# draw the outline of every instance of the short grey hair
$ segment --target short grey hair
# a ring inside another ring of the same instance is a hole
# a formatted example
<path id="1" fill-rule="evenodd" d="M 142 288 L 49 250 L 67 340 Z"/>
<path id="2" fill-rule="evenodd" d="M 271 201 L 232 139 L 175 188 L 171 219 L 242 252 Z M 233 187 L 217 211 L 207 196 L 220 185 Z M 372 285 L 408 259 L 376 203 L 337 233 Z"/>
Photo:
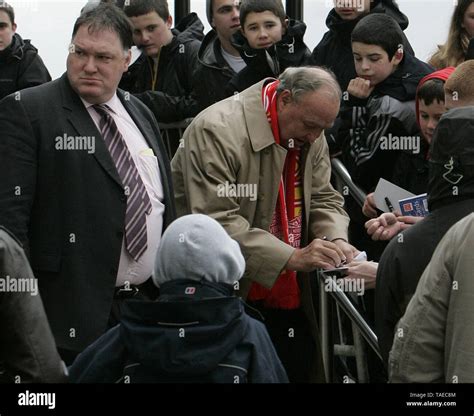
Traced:
<path id="1" fill-rule="evenodd" d="M 312 66 L 305 66 L 301 67 L 289 67 L 279 77 L 280 83 L 277 89 L 277 95 L 286 90 L 290 91 L 294 100 L 298 102 L 299 98 L 306 93 L 317 91 L 324 88 L 338 101 L 340 101 L 342 97 L 342 92 L 334 74 L 329 70 L 324 68 Z"/>

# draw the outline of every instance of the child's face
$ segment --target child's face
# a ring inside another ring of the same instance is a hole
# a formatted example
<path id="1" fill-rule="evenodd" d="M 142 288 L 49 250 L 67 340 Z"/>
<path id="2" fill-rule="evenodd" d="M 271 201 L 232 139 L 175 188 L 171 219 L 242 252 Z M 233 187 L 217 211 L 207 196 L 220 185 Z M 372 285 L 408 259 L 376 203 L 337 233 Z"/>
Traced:
<path id="1" fill-rule="evenodd" d="M 242 27 L 242 31 L 250 46 L 255 49 L 267 48 L 280 41 L 281 40 L 285 30 L 280 19 L 276 15 L 269 11 L 265 11 L 260 13 L 250 12 L 246 17 L 245 22 Z"/>
<path id="2" fill-rule="evenodd" d="M 336 13 L 344 20 L 354 20 L 363 15 L 367 14 L 370 10 L 370 6 L 371 0 L 333 0 Z"/>
<path id="3" fill-rule="evenodd" d="M 389 60 L 387 52 L 379 46 L 356 42 L 352 42 L 352 48 L 356 71 L 358 76 L 370 81 L 370 86 L 375 86 L 383 81 L 395 71 L 397 66 L 401 61 L 403 57 L 403 52 L 398 52 L 393 56 L 392 60 Z"/>
<path id="4" fill-rule="evenodd" d="M 421 99 L 418 101 L 419 105 L 419 114 L 420 112 L 419 120 L 421 132 L 426 141 L 430 144 L 433 138 L 433 134 L 442 115 L 444 114 L 446 110 L 444 101 L 434 100 L 430 105 L 426 105 L 424 100 Z"/>

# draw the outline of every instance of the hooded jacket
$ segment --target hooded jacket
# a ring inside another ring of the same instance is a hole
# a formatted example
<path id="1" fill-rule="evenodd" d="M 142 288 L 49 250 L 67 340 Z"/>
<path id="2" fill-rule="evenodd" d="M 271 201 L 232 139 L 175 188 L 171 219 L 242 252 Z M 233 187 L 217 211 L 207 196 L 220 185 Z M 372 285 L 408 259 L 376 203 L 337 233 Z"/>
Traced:
<path id="1" fill-rule="evenodd" d="M 237 73 L 232 69 L 224 58 L 221 51 L 221 44 L 216 31 L 212 29 L 205 37 L 201 45 L 198 55 L 198 65 L 195 73 L 196 87 L 196 94 L 200 109 L 204 109 L 213 104 L 229 96 L 227 85 Z"/>
<path id="2" fill-rule="evenodd" d="M 233 287 L 222 284 L 183 279 L 168 282 L 161 285 L 161 294 L 158 302 L 127 301 L 124 308 L 122 323 L 109 331 L 80 355 L 70 369 L 71 380 L 75 382 L 124 382 L 213 383 L 263 383 L 288 382 L 286 374 L 272 344 L 264 325 L 246 314 L 241 300 L 233 296 Z"/>
<path id="3" fill-rule="evenodd" d="M 390 137 L 419 137 L 419 128 L 416 122 L 415 107 L 415 99 L 417 86 L 422 78 L 433 71 L 432 67 L 405 52 L 404 58 L 395 71 L 381 83 L 377 85 L 371 94 L 366 100 L 361 100 L 350 97 L 339 113 L 340 122 L 336 140 L 343 153 L 343 161 L 354 181 L 367 192 L 372 192 L 381 177 L 393 182 L 393 171 L 400 150 L 390 147 Z"/>
<path id="4" fill-rule="evenodd" d="M 132 64 L 122 78 L 119 87 L 135 95 L 150 108 L 159 122 L 172 122 L 195 116 L 199 112 L 194 93 L 194 83 L 193 73 L 197 64 L 197 55 L 202 40 L 204 27 L 196 13 L 191 13 L 180 21 L 176 28 L 172 29 L 173 39 L 169 44 L 161 48 L 157 73 L 158 75 L 154 91 L 152 88 L 152 76 L 153 60 L 144 53 Z"/>
<path id="5" fill-rule="evenodd" d="M 240 92 L 244 90 L 265 78 L 270 77 L 277 78 L 287 67 L 298 67 L 304 65 L 310 55 L 310 51 L 304 42 L 303 38 L 306 31 L 306 24 L 296 20 L 290 19 L 287 30 L 280 41 L 268 48 L 264 49 L 254 49 L 250 47 L 247 40 L 240 32 L 236 32 L 233 36 L 233 46 L 239 51 L 248 66 L 234 76 L 228 85 L 227 91 L 227 95 L 230 96 L 236 92 Z"/>
<path id="6" fill-rule="evenodd" d="M 29 383 L 51 383 L 64 382 L 66 378 L 65 367 L 58 354 L 53 336 L 44 310 L 41 298 L 37 290 L 38 286 L 21 245 L 13 235 L 5 228 L 0 226 L 0 276 L 4 287 L 0 291 L 0 368 L 3 367 L 4 372 L 0 374 L 0 382 Z M 17 284 L 16 289 L 23 287 L 30 290 L 14 290 L 13 281 Z"/>
<path id="7" fill-rule="evenodd" d="M 352 52 L 351 41 L 351 34 L 357 23 L 365 16 L 361 16 L 357 19 L 349 21 L 343 20 L 333 8 L 329 13 L 326 20 L 326 24 L 329 29 L 324 35 L 319 44 L 315 47 L 309 60 L 309 64 L 326 67 L 330 69 L 334 72 L 343 91 L 345 91 L 351 79 L 356 78 L 356 74 Z M 395 19 L 403 31 L 407 28 L 409 23 L 408 18 L 401 12 L 396 4 L 391 0 L 375 0 L 371 7 L 370 13 L 383 13 Z M 414 56 L 414 52 L 406 36 L 404 42 L 405 51 Z"/>
<path id="8" fill-rule="evenodd" d="M 420 133 L 419 140 L 420 145 L 418 154 L 411 151 L 401 151 L 395 166 L 393 176 L 393 183 L 417 195 L 427 192 L 428 186 L 428 173 L 429 169 L 428 154 L 429 145 Z M 418 92 L 423 85 L 428 81 L 434 79 L 438 79 L 445 82 L 456 68 L 448 67 L 425 76 L 418 84 L 415 101 L 416 109 L 416 119 L 419 126 L 420 120 Z"/>
<path id="9" fill-rule="evenodd" d="M 11 44 L 7 48 L 0 52 L 0 99 L 14 92 L 51 81 L 51 77 L 41 58 L 38 54 L 38 50 L 30 43 L 30 40 L 23 40 L 19 34 L 14 34 Z"/>
<path id="10" fill-rule="evenodd" d="M 415 291 L 419 280 L 433 253 L 440 240 L 451 226 L 465 216 L 474 211 L 474 142 L 472 132 L 474 128 L 474 107 L 466 107 L 448 111 L 440 120 L 432 144 L 429 175 L 428 198 L 430 213 L 423 220 L 392 239 L 381 257 L 377 273 L 375 308 L 375 324 L 380 348 L 385 362 L 387 362 L 389 352 L 393 342 L 394 329 L 398 321 L 403 315 L 409 302 Z M 453 156 L 453 164 L 449 163 Z"/>

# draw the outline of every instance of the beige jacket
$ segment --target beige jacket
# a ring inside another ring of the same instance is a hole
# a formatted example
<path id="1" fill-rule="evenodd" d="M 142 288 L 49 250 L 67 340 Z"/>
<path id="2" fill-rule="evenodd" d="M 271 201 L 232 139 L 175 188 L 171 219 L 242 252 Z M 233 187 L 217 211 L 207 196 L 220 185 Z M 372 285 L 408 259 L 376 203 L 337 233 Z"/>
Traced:
<path id="1" fill-rule="evenodd" d="M 284 166 L 287 150 L 276 144 L 262 104 L 261 93 L 263 81 L 240 94 L 215 104 L 199 114 L 185 132 L 182 144 L 172 161 L 172 173 L 178 216 L 193 213 L 203 213 L 211 216 L 221 223 L 230 235 L 239 242 L 246 261 L 246 271 L 241 281 L 240 292 L 244 298 L 247 294 L 252 280 L 271 288 L 292 254 L 294 249 L 268 232 L 276 204 L 280 179 Z M 343 199 L 330 185 L 330 161 L 325 137 L 321 135 L 314 144 L 305 148 L 303 152 L 304 180 L 304 220 L 301 246 L 305 245 L 314 238 L 326 236 L 330 240 L 337 238 L 347 239 L 348 216 L 343 209 Z M 303 307 L 310 321 L 315 342 L 319 345 L 319 335 L 316 316 L 313 306 L 309 275 L 300 272 L 299 277 Z M 320 361 L 316 365 L 314 381 L 323 381 Z M 241 189 L 234 194 L 230 185 L 240 185 Z"/>
<path id="2" fill-rule="evenodd" d="M 446 234 L 437 247 L 418 284 L 417 289 L 395 331 L 394 344 L 390 353 L 389 364 L 390 382 L 408 382 L 425 383 L 434 382 L 457 383 L 474 383 L 474 214 L 471 214 L 454 225 Z"/>

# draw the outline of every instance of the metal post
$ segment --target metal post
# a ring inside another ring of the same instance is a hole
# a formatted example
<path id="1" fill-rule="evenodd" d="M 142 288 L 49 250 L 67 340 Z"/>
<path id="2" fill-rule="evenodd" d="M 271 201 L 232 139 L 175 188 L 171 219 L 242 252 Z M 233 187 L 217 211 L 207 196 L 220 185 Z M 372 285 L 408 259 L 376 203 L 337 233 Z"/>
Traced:
<path id="1" fill-rule="evenodd" d="M 298 20 L 303 21 L 304 13 L 303 0 L 286 0 L 286 13 L 290 18 Z"/>
<path id="2" fill-rule="evenodd" d="M 184 17 L 188 15 L 190 12 L 190 0 L 175 0 L 175 17 L 174 19 L 175 25 Z"/>

